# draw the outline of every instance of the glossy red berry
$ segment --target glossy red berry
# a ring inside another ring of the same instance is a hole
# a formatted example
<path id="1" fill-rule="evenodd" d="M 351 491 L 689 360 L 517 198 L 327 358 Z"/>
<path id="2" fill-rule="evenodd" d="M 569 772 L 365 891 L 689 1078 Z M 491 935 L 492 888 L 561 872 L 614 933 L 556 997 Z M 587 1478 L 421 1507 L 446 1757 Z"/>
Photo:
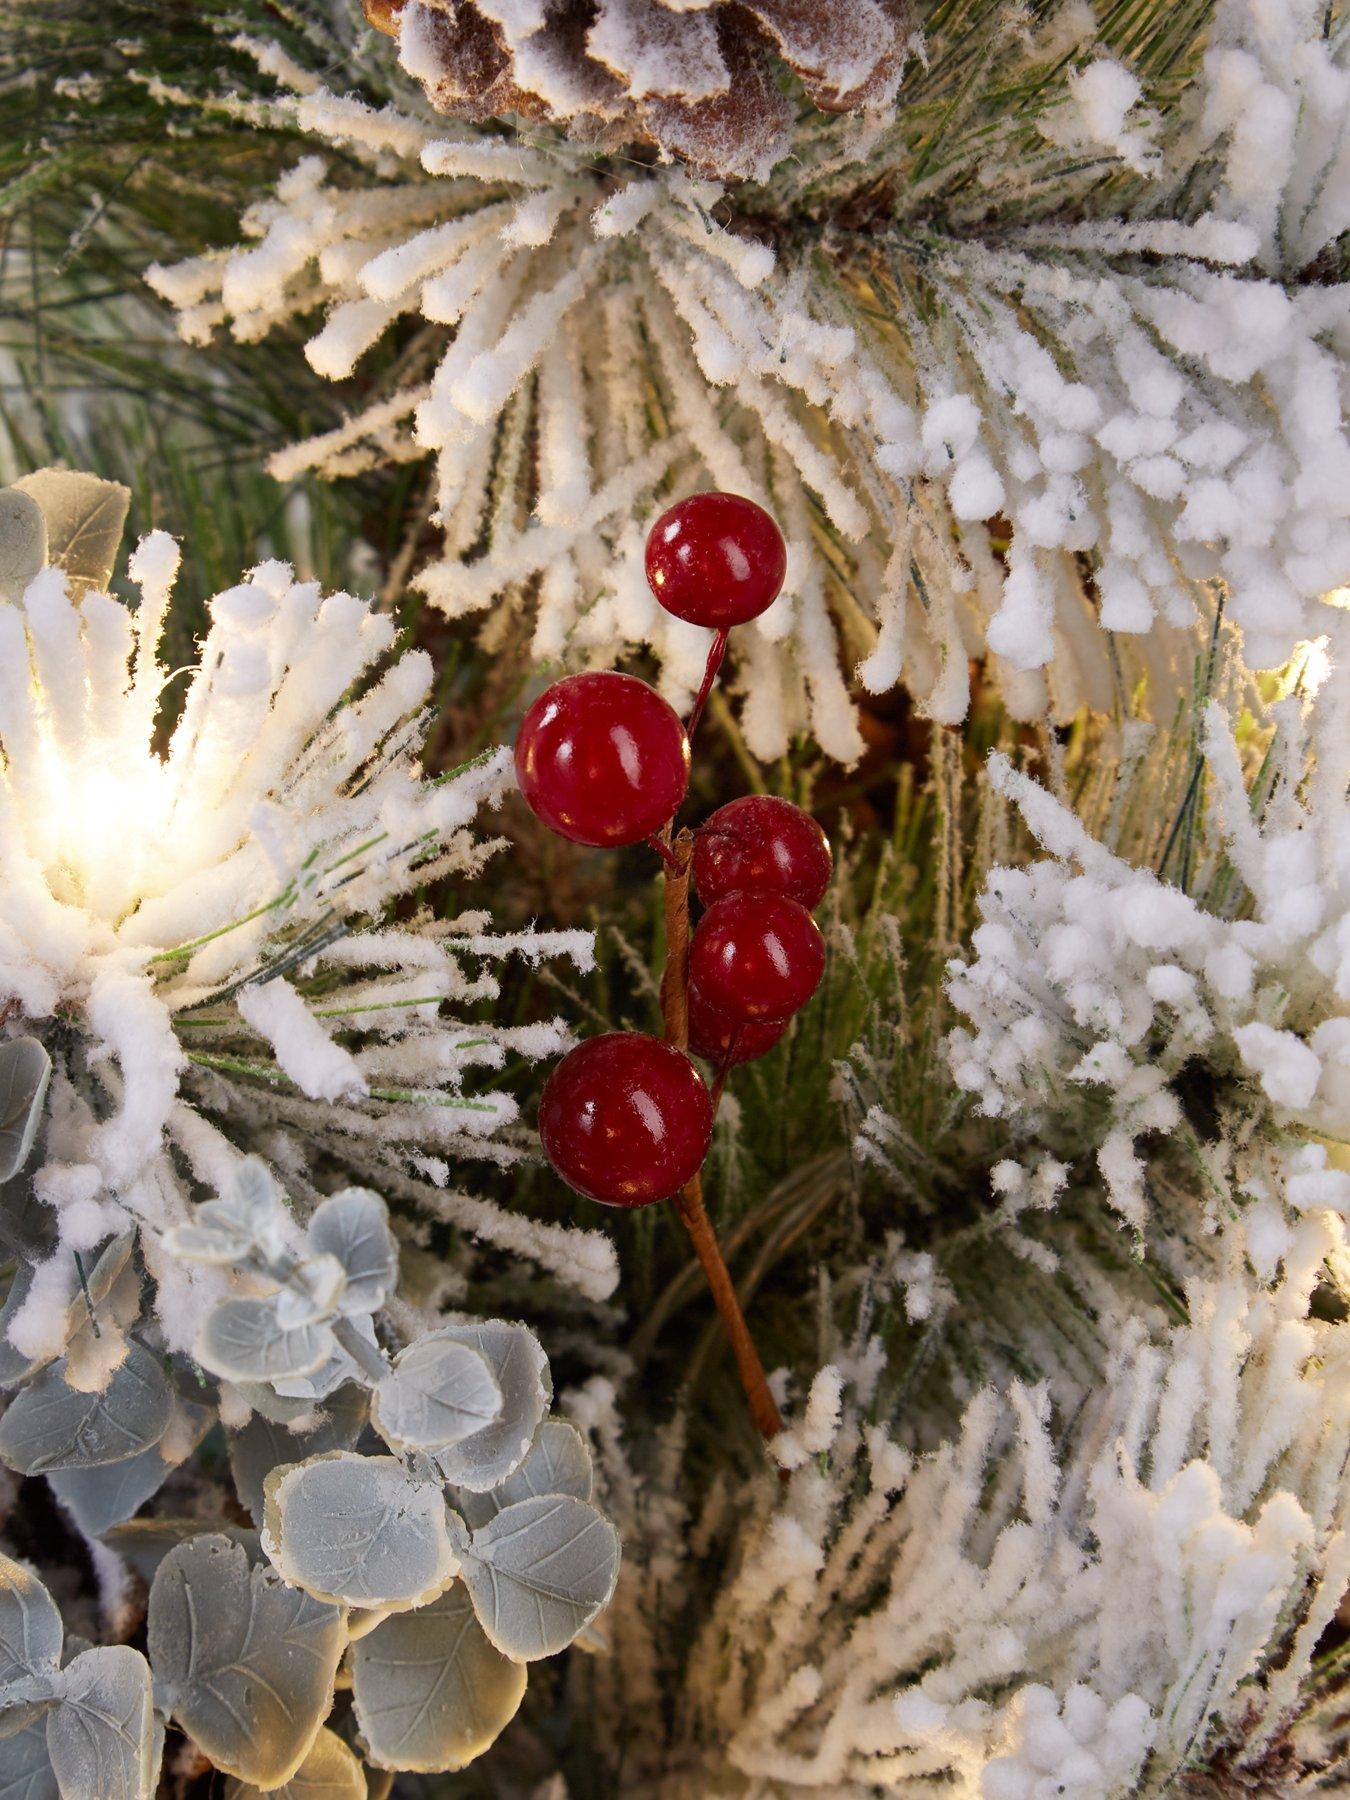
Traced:
<path id="1" fill-rule="evenodd" d="M 770 795 L 747 795 L 730 802 L 713 813 L 699 830 L 692 857 L 692 877 L 700 900 L 707 906 L 733 891 L 773 891 L 787 894 L 809 909 L 818 905 L 827 890 L 832 870 L 832 854 L 824 832 L 811 815 L 787 801 Z"/>
<path id="2" fill-rule="evenodd" d="M 690 751 L 683 725 L 670 705 L 649 685 L 627 674 L 598 672 L 573 675 L 554 683 L 530 706 L 521 725 L 515 749 L 516 770 L 524 798 L 539 818 L 562 837 L 593 847 L 615 847 L 639 842 L 661 828 L 681 806 L 689 779 Z"/>
<path id="3" fill-rule="evenodd" d="M 690 1048 L 719 1068 L 740 1066 L 765 1056 L 784 1036 L 791 1022 L 790 1018 L 740 1024 L 719 1012 L 704 999 L 697 989 L 691 987 L 688 994 L 688 1024 Z"/>
<path id="4" fill-rule="evenodd" d="M 693 935 L 689 958 L 689 982 L 716 1011 L 739 1023 L 786 1019 L 810 999 L 821 979 L 824 966 L 824 940 L 810 912 L 798 901 L 780 893 L 741 891 L 717 900 L 705 913 Z"/>
<path id="5" fill-rule="evenodd" d="M 774 518 L 752 501 L 735 494 L 714 491 L 694 494 L 662 513 L 647 538 L 645 557 L 647 579 L 657 599 L 667 611 L 684 620 L 715 629 L 728 628 L 759 616 L 772 604 L 781 589 L 786 571 L 786 546 Z"/>
<path id="6" fill-rule="evenodd" d="M 677 1193 L 701 1166 L 710 1145 L 713 1117 L 710 1096 L 700 1073 L 686 1054 L 654 1037 L 632 1032 L 614 1032 L 589 1039 L 571 1051 L 552 1071 L 541 1098 L 539 1128 L 544 1150 L 557 1173 L 578 1192 L 609 1205 L 638 1208 Z"/>

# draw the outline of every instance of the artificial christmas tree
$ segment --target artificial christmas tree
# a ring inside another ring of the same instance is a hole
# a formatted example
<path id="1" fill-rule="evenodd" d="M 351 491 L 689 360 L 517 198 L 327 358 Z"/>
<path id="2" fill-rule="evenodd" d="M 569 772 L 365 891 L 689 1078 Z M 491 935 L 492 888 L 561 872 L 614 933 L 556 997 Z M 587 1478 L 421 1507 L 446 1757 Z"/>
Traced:
<path id="1" fill-rule="evenodd" d="M 386 1791 L 467 1796 L 935 1795 L 987 1800 L 1336 1792 L 1345 1768 L 1350 1435 L 1350 888 L 1346 371 L 1347 19 L 1307 0 L 933 0 L 893 5 L 455 0 L 115 0 L 29 0 L 9 32 L 0 303 L 15 322 L 7 474 L 66 458 L 128 482 L 138 529 L 176 525 L 191 578 L 171 595 L 162 534 L 137 553 L 144 599 L 102 568 L 44 568 L 11 495 L 0 584 L 14 654 L 0 680 L 5 1188 L 20 1252 L 3 1316 L 3 1603 L 45 1624 L 0 1699 L 39 1709 L 0 1745 L 5 1775 L 80 1791 L 70 1745 L 99 1706 L 123 1719 L 122 1789 L 169 1794 Z M 314 1653 L 283 1730 L 241 1650 L 260 1725 L 241 1745 L 182 1629 L 202 1602 L 224 1622 L 301 1620 Z M 510 739 L 521 797 L 502 801 L 509 858 L 472 843 L 470 813 L 511 787 Z"/>

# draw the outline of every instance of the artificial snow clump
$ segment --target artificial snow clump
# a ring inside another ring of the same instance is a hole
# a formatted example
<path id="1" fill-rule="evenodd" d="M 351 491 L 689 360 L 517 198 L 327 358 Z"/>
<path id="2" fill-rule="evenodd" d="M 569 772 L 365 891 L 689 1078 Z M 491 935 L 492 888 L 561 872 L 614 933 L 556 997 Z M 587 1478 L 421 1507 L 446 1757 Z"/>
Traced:
<path id="1" fill-rule="evenodd" d="M 642 577 L 642 541 L 651 516 L 688 489 L 713 485 L 758 499 L 783 522 L 791 549 L 785 590 L 736 652 L 746 740 L 766 760 L 804 731 L 845 763 L 863 749 L 845 677 L 881 693 L 903 681 L 938 722 L 958 722 L 969 707 L 969 661 L 985 655 L 1018 717 L 1117 709 L 1142 673 L 1165 696 L 1190 672 L 1193 627 L 1211 619 L 1219 591 L 1255 668 L 1283 663 L 1298 640 L 1318 635 L 1322 593 L 1350 577 L 1350 458 L 1341 403 L 1343 284 L 1302 279 L 1341 231 L 1345 34 L 1326 38 L 1314 0 L 1271 11 L 1252 0 L 1218 0 L 1186 94 L 1157 117 L 1141 71 L 1102 51 L 1092 32 L 1028 34 L 1019 8 L 991 12 L 982 71 L 972 73 L 938 27 L 907 102 L 865 129 L 800 127 L 792 157 L 753 195 L 678 169 L 443 122 L 392 76 L 379 109 L 241 39 L 241 47 L 290 88 L 247 115 L 303 134 L 315 147 L 245 214 L 243 243 L 149 272 L 194 344 L 223 327 L 247 343 L 299 318 L 316 322 L 305 353 L 317 373 L 336 382 L 376 365 L 342 424 L 273 457 L 279 478 L 433 457 L 430 501 L 445 550 L 414 576 L 431 601 L 456 617 L 532 599 L 537 656 L 608 660 L 624 646 L 651 645 L 677 702 L 695 688 L 707 645 L 700 630 L 662 615 Z M 489 38 L 518 59 L 542 48 L 542 13 L 493 8 Z M 705 32 L 712 14 L 625 2 L 589 34 L 613 40 L 618 13 L 649 12 L 671 31 Z M 922 121 L 954 114 L 983 123 L 949 142 L 934 168 Z M 439 13 L 412 4 L 401 13 L 405 63 L 411 38 L 450 30 Z M 371 353 L 392 329 L 403 334 L 391 377 Z M 190 108 L 187 96 L 157 88 L 167 107 Z M 1019 77 L 1034 101 L 1007 105 Z"/>
<path id="2" fill-rule="evenodd" d="M 1342 1727 L 1301 1700 L 1319 1637 L 1346 1588 L 1350 1403 L 1344 1325 L 1309 1311 L 1324 1266 L 1345 1273 L 1341 1223 L 1325 1213 L 1294 1228 L 1279 1282 L 1255 1286 L 1241 1267 L 1187 1288 L 1187 1322 L 1166 1330 L 1121 1310 L 1108 1319 L 1110 1349 L 1085 1402 L 1057 1379 L 972 1393 L 956 1430 L 925 1455 L 903 1446 L 911 1420 L 888 1425 L 887 1361 L 878 1344 L 844 1343 L 816 1383 L 797 1434 L 813 1433 L 842 1393 L 827 1440 L 787 1478 L 710 1494 L 703 1516 L 672 1523 L 668 1489 L 632 1478 L 604 1392 L 595 1384 L 577 1399 L 574 1414 L 605 1448 L 611 1499 L 626 1541 L 625 1573 L 607 1624 L 621 1655 L 584 1671 L 602 1742 L 616 1756 L 650 1758 L 656 1792 L 832 1793 L 849 1800 L 935 1789 L 992 1800 L 1115 1800 L 1166 1793 L 1182 1772 L 1216 1753 L 1255 1780 L 1274 1741 L 1292 1739 L 1295 1765 L 1335 1768 Z M 686 1644 L 662 1614 L 685 1593 L 686 1580 L 719 1569 L 698 1633 Z M 901 1414 L 926 1403 L 909 1385 Z"/>
<path id="3" fill-rule="evenodd" d="M 512 1096 L 492 1080 L 511 1057 L 549 1057 L 570 1041 L 561 1021 L 519 1028 L 465 1019 L 499 992 L 495 966 L 510 955 L 592 957 L 588 933 L 495 935 L 481 911 L 432 912 L 412 895 L 471 880 L 493 847 L 475 840 L 470 826 L 510 785 L 509 756 L 493 752 L 434 780 L 418 766 L 432 669 L 419 652 L 391 658 L 395 624 L 350 594 L 325 595 L 278 562 L 264 563 L 210 603 L 210 625 L 185 687 L 157 659 L 179 553 L 158 531 L 143 539 L 129 566 L 142 598 L 135 609 L 105 592 L 110 564 L 78 576 L 56 564 L 41 567 L 0 609 L 0 829 L 5 877 L 0 905 L 0 1014 L 6 1039 L 30 1042 L 51 1067 L 25 1178 L 25 1261 L 5 1308 L 6 1353 L 30 1370 L 65 1352 L 92 1252 L 135 1231 L 167 1347 L 188 1354 L 205 1309 L 222 1294 L 222 1271 L 187 1264 L 169 1245 L 202 1203 L 230 1191 L 246 1155 L 260 1152 L 304 1212 L 348 1182 L 376 1189 L 415 1240 L 436 1220 L 462 1234 L 445 1278 L 463 1288 L 479 1244 L 526 1258 L 592 1300 L 609 1293 L 617 1275 L 603 1236 L 531 1222 L 458 1189 L 453 1165 L 483 1156 L 507 1165 L 528 1152 Z M 108 484 L 92 483 L 92 506 L 104 508 Z"/>
<path id="4" fill-rule="evenodd" d="M 1296 1215 L 1328 1207 L 1350 1218 L 1350 1175 L 1330 1163 L 1326 1142 L 1350 1133 L 1350 818 L 1337 772 L 1344 769 L 1345 701 L 1328 690 L 1308 719 L 1296 697 L 1276 706 L 1274 734 L 1250 795 L 1225 711 L 1214 702 L 1203 713 L 1193 789 L 1207 776 L 1209 798 L 1203 826 L 1183 825 L 1191 844 L 1186 889 L 1126 860 L 1091 835 L 1071 810 L 997 754 L 988 765 L 993 789 L 1014 803 L 1046 856 L 1022 868 L 996 866 L 984 881 L 969 955 L 952 959 L 947 987 L 961 1021 L 946 1045 L 955 1081 L 1025 1149 L 1029 1162 L 1091 1156 L 1111 1206 L 1141 1235 L 1149 1222 L 1150 1156 L 1165 1151 L 1183 1160 L 1210 1230 L 1241 1203 L 1250 1214 L 1252 1255 L 1271 1275 Z M 1022 1207 L 1029 1173 L 1013 1160 L 994 1187 Z"/>

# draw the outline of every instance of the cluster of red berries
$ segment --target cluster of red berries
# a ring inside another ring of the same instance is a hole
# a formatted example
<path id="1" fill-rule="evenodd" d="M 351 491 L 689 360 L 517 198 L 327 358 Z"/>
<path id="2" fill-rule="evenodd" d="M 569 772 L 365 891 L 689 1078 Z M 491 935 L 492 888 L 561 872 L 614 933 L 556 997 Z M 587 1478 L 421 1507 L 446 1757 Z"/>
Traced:
<path id="1" fill-rule="evenodd" d="M 531 705 L 519 733 L 515 757 L 522 793 L 536 815 L 558 834 L 586 846 L 615 847 L 648 841 L 670 857 L 665 831 L 684 800 L 690 775 L 690 737 L 734 626 L 759 616 L 775 601 L 787 569 L 784 541 L 771 517 L 749 499 L 702 492 L 670 508 L 655 524 L 646 545 L 646 574 L 657 600 L 673 615 L 717 631 L 704 683 L 687 729 L 667 702 L 645 682 L 619 673 L 584 673 L 556 682 Z M 808 813 L 779 798 L 747 795 L 716 810 L 696 833 L 691 866 L 693 886 L 705 910 L 688 947 L 689 1045 L 720 1073 L 766 1054 L 817 988 L 825 965 L 823 939 L 810 911 L 825 895 L 832 858 L 824 833 Z M 683 1049 L 644 1034 L 614 1031 L 579 1044 L 554 1070 L 541 1097 L 540 1132 L 548 1160 L 571 1187 L 594 1199 L 625 1208 L 645 1205 L 677 1193 L 699 1170 L 710 1145 L 714 1106 L 703 1077 Z"/>

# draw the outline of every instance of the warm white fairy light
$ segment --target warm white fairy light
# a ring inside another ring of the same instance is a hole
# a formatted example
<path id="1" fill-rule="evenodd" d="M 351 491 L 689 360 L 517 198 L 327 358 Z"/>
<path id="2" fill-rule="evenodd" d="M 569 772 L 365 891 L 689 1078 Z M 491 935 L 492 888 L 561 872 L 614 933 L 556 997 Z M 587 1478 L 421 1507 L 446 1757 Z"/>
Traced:
<path id="1" fill-rule="evenodd" d="M 386 663 L 396 628 L 362 600 L 296 581 L 288 565 L 266 562 L 211 603 L 211 622 L 166 747 L 156 747 L 156 720 L 170 675 L 156 656 L 179 556 L 171 539 L 154 532 L 130 562 L 143 597 L 135 610 L 98 591 L 76 601 L 59 569 L 44 569 L 17 604 L 0 602 L 0 844 L 0 1013 L 9 1031 L 47 1038 L 57 1065 L 35 1191 L 56 1210 L 56 1248 L 10 1327 L 10 1339 L 39 1354 L 77 1277 L 70 1250 L 89 1250 L 132 1219 L 159 1285 L 167 1341 L 188 1348 L 210 1272 L 191 1272 L 158 1248 L 163 1231 L 186 1218 L 191 1199 L 222 1189 L 242 1155 L 263 1145 L 297 1198 L 315 1199 L 324 1159 L 387 1191 L 391 1200 L 539 1263 L 594 1298 L 614 1283 L 613 1251 L 601 1235 L 539 1225 L 454 1189 L 450 1170 L 463 1155 L 510 1161 L 522 1151 L 498 1133 L 516 1118 L 517 1102 L 489 1079 L 508 1057 L 548 1057 L 569 1041 L 561 1021 L 511 1028 L 456 1019 L 498 992 L 492 964 L 507 955 L 591 957 L 589 933 L 495 935 L 481 912 L 384 922 L 398 897 L 445 877 L 471 878 L 489 851 L 468 830 L 480 807 L 495 805 L 511 781 L 508 752 L 489 754 L 443 782 L 425 780 L 416 758 L 425 730 L 431 663 L 417 652 Z"/>

